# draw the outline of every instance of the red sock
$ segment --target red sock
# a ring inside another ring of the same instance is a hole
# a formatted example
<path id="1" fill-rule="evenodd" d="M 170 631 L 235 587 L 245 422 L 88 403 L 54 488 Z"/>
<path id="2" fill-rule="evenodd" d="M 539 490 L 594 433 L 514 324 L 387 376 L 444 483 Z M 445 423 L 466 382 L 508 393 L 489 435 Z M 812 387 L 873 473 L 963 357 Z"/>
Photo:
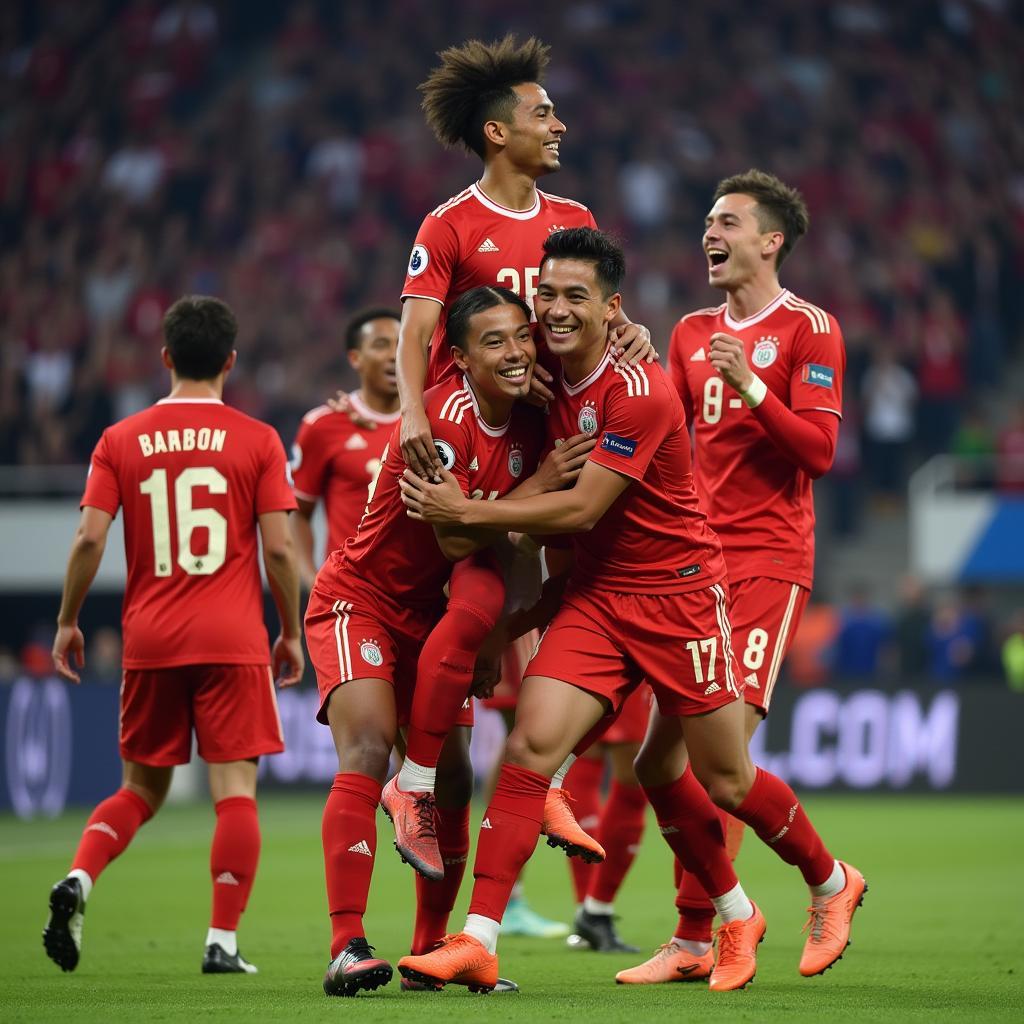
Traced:
<path id="1" fill-rule="evenodd" d="M 250 797 L 238 796 L 222 799 L 215 804 L 217 819 L 211 849 L 210 870 L 213 883 L 213 899 L 210 927 L 231 931 L 236 930 L 241 915 L 245 908 L 254 881 L 260 850 L 261 840 L 256 801 Z"/>
<path id="2" fill-rule="evenodd" d="M 732 813 L 752 828 L 764 842 L 775 850 L 782 860 L 798 867 L 808 885 L 818 885 L 827 880 L 834 867 L 834 860 L 808 818 L 795 794 L 789 786 L 776 776 L 757 767 L 755 781 L 741 805 Z"/>
<path id="3" fill-rule="evenodd" d="M 430 881 L 417 874 L 416 879 L 417 908 L 411 952 L 415 956 L 426 953 L 446 935 L 449 916 L 454 906 L 465 870 L 469 846 L 469 805 L 461 808 L 452 809 L 436 806 L 437 841 L 444 865 L 444 878 L 439 881 Z"/>
<path id="4" fill-rule="evenodd" d="M 710 895 L 719 896 L 733 888 L 738 881 L 726 852 L 723 831 L 717 809 L 693 774 L 689 765 L 683 775 L 675 782 L 660 786 L 643 788 L 655 812 L 662 834 L 687 871 L 694 872 Z"/>
<path id="5" fill-rule="evenodd" d="M 613 779 L 608 799 L 602 812 L 600 829 L 597 837 L 606 852 L 606 859 L 597 867 L 588 894 L 600 902 L 612 903 L 635 858 L 643 831 L 647 803 L 642 787 L 637 784 L 625 784 Z"/>
<path id="6" fill-rule="evenodd" d="M 362 919 L 366 906 L 376 849 L 376 811 L 382 787 L 375 779 L 359 773 L 337 773 L 325 806 L 322 822 L 322 831 L 328 904 L 332 927 L 331 958 L 336 957 L 351 938 L 364 936 Z"/>
<path id="7" fill-rule="evenodd" d="M 604 773 L 604 760 L 587 757 L 578 757 L 564 779 L 563 785 L 567 793 L 571 794 L 574 802 L 573 810 L 579 824 L 586 831 L 591 833 L 598 828 L 601 818 L 601 785 Z M 579 857 L 566 858 L 572 876 L 576 903 L 581 904 L 588 891 L 595 867 Z"/>
<path id="8" fill-rule="evenodd" d="M 475 882 L 469 912 L 501 922 L 513 887 L 523 866 L 534 851 L 542 824 L 545 799 L 551 779 L 534 771 L 510 764 L 503 764 L 496 788 L 486 812 L 480 833 L 474 869 Z"/>
<path id="9" fill-rule="evenodd" d="M 108 864 L 125 850 L 141 825 L 151 818 L 153 812 L 143 798 L 127 788 L 122 788 L 97 806 L 88 820 L 72 863 L 72 869 L 82 869 L 95 881 Z"/>
<path id="10" fill-rule="evenodd" d="M 450 583 L 450 596 L 446 613 L 435 626 L 421 649 L 417 665 L 417 675 L 407 740 L 407 756 L 417 764 L 426 767 L 436 767 L 442 747 L 468 695 L 478 651 L 486 637 L 493 629 L 502 611 L 505 593 L 503 578 L 490 553 L 480 553 L 455 565 Z"/>
<path id="11" fill-rule="evenodd" d="M 675 934 L 676 938 L 710 943 L 712 936 L 712 924 L 716 911 L 699 879 L 692 872 L 684 871 L 677 858 L 676 863 L 677 868 L 676 879 L 677 894 L 675 904 L 679 913 L 679 920 Z M 718 809 L 725 836 L 726 851 L 731 862 L 735 861 L 741 845 L 744 828 L 743 822 Z"/>

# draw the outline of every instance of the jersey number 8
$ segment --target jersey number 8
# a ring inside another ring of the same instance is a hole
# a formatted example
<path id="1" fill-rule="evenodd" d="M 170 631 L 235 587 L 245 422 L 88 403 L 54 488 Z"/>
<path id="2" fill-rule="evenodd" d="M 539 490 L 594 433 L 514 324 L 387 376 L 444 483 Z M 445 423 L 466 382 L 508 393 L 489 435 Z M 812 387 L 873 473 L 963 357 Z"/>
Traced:
<path id="1" fill-rule="evenodd" d="M 214 467 L 190 467 L 183 470 L 174 481 L 177 534 L 177 563 L 188 575 L 209 575 L 217 571 L 224 563 L 226 555 L 227 521 L 221 513 L 211 508 L 193 508 L 192 495 L 194 487 L 204 487 L 212 494 L 226 494 L 228 484 L 224 476 Z M 150 498 L 156 577 L 167 577 L 172 574 L 170 513 L 166 469 L 155 469 L 149 477 L 140 483 L 140 492 Z M 194 531 L 205 527 L 208 532 L 207 554 L 200 556 L 191 553 L 191 538 Z"/>

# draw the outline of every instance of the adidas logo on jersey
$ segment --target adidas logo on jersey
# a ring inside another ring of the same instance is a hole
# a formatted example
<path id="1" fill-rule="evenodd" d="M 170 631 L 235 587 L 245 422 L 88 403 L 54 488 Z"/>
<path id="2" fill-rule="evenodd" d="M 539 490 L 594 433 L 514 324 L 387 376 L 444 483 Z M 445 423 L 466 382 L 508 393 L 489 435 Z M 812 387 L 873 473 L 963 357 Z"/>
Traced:
<path id="1" fill-rule="evenodd" d="M 744 682 L 753 688 L 760 688 L 759 682 L 756 673 L 752 672 L 745 677 Z"/>
<path id="2" fill-rule="evenodd" d="M 690 361 L 705 361 L 707 360 L 705 349 L 702 347 L 690 357 Z"/>
<path id="3" fill-rule="evenodd" d="M 489 821 L 489 817 L 485 817 L 481 825 L 481 829 L 492 829 L 493 827 Z"/>
<path id="4" fill-rule="evenodd" d="M 474 456 L 468 467 L 468 471 L 478 471 L 479 467 L 478 458 Z"/>
<path id="5" fill-rule="evenodd" d="M 237 886 L 240 884 L 235 876 L 229 871 L 223 871 L 216 879 L 216 884 L 232 885 Z"/>
<path id="6" fill-rule="evenodd" d="M 372 858 L 373 855 L 368 844 L 365 840 L 362 840 L 348 848 L 348 852 L 352 852 L 367 856 Z"/>
<path id="7" fill-rule="evenodd" d="M 720 692 L 720 687 L 717 683 L 713 682 L 705 689 L 704 694 L 707 695 L 711 695 L 715 693 Z"/>
<path id="8" fill-rule="evenodd" d="M 499 248 L 488 236 L 479 247 L 477 252 L 484 253 L 495 253 L 499 251 Z"/>
<path id="9" fill-rule="evenodd" d="M 360 434 L 354 434 L 346 441 L 344 446 L 346 450 L 353 450 L 364 449 L 368 447 L 368 443 L 364 437 Z"/>

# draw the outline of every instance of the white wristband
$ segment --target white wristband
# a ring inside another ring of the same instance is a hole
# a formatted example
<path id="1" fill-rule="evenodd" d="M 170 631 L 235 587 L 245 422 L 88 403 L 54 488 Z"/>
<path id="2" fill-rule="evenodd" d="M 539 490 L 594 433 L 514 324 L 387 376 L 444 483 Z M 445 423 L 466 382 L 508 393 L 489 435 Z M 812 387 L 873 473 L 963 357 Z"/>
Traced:
<path id="1" fill-rule="evenodd" d="M 768 390 L 763 380 L 756 375 L 753 375 L 751 383 L 745 391 L 741 392 L 741 397 L 749 408 L 755 408 L 761 404 L 765 398 Z"/>

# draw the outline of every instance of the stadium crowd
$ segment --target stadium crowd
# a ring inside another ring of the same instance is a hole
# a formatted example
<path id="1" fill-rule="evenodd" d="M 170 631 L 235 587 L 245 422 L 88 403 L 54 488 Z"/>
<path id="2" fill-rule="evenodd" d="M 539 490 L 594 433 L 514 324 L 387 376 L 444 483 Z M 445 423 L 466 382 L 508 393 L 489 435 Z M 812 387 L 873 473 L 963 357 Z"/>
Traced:
<path id="1" fill-rule="evenodd" d="M 0 21 L 0 86 L 4 102 L 0 164 L 0 465 L 84 463 L 104 426 L 150 402 L 162 389 L 161 367 L 152 357 L 162 312 L 175 295 L 190 292 L 221 294 L 240 314 L 243 356 L 228 390 L 232 403 L 273 423 L 289 441 L 301 414 L 332 388 L 349 384 L 340 357 L 340 328 L 353 309 L 372 303 L 396 304 L 406 256 L 422 212 L 463 186 L 469 166 L 462 155 L 442 153 L 424 126 L 415 85 L 449 37 L 455 3 L 395 2 L 385 22 L 373 3 L 255 5 L 229 0 L 55 2 L 6 6 Z M 1024 270 L 1024 126 L 1015 114 L 1024 82 L 1017 57 L 1024 43 L 1019 4 L 1006 0 L 891 4 L 854 0 L 809 9 L 795 0 L 770 0 L 752 11 L 736 0 L 678 6 L 662 3 L 480 4 L 458 9 L 461 36 L 533 32 L 555 43 L 549 88 L 568 127 L 563 170 L 546 187 L 588 203 L 602 225 L 624 237 L 631 264 L 630 307 L 664 348 L 677 315 L 710 300 L 696 237 L 710 189 L 723 172 L 759 163 L 800 186 L 815 224 L 800 257 L 787 267 L 787 285 L 836 312 L 851 361 L 837 474 L 882 493 L 897 494 L 912 463 L 936 451 L 1020 455 L 1024 430 L 1001 387 L 1005 362 L 1019 355 L 1024 306 L 1015 282 Z"/>

